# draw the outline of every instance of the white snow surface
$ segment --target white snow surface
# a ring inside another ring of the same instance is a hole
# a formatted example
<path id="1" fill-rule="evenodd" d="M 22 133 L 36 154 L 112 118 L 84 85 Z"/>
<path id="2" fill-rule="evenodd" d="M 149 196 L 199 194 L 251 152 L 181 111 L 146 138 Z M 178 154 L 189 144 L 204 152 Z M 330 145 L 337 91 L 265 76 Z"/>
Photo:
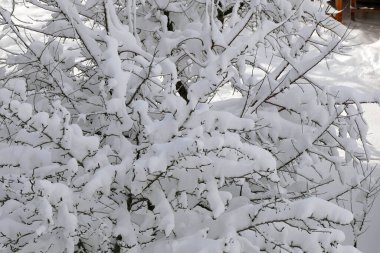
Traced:
<path id="1" fill-rule="evenodd" d="M 335 79 L 334 74 L 339 84 L 352 86 L 358 89 L 380 89 L 380 14 L 369 15 L 364 16 L 359 16 L 356 22 L 351 22 L 346 25 L 352 28 L 352 43 L 358 45 L 352 47 L 352 51 L 350 51 L 348 56 L 335 56 L 329 64 L 329 72 L 327 72 L 327 65 L 320 66 L 315 70 L 315 78 L 325 78 L 326 81 Z M 368 231 L 359 239 L 358 248 L 364 253 L 374 253 L 379 252 L 380 246 L 379 236 L 380 232 L 380 200 L 378 197 L 369 218 Z M 368 138 L 369 142 L 378 150 L 380 150 L 380 105 L 369 104 L 363 106 L 364 116 L 369 127 Z M 379 157 L 378 153 L 374 156 Z"/>
<path id="2" fill-rule="evenodd" d="M 369 90 L 375 94 L 379 94 L 380 86 L 380 15 L 373 14 L 358 17 L 357 21 L 345 21 L 341 28 L 342 32 L 348 31 L 350 34 L 346 45 L 350 45 L 346 55 L 334 55 L 327 60 L 322 62 L 306 75 L 314 80 L 327 85 L 332 84 L 335 86 L 348 86 L 353 88 L 359 93 L 363 93 Z M 369 219 L 368 229 L 365 234 L 360 237 L 358 244 L 358 248 L 364 253 L 372 253 L 379 252 L 380 246 L 379 233 L 380 235 L 380 198 L 378 198 L 375 203 Z M 376 157 L 376 160 L 380 160 L 380 106 L 376 104 L 365 104 L 363 107 L 364 117 L 368 125 L 368 140 L 377 151 L 372 155 Z M 232 97 L 240 97 L 235 93 L 226 85 L 214 99 L 221 100 Z M 345 233 L 348 241 L 353 240 L 350 231 L 346 230 Z"/>
<path id="3" fill-rule="evenodd" d="M 348 86 L 355 88 L 359 92 L 369 90 L 380 90 L 380 14 L 367 15 L 358 17 L 357 21 L 346 21 L 345 24 L 351 29 L 350 38 L 351 49 L 347 55 L 335 55 L 329 60 L 316 67 L 310 76 L 316 80 L 337 85 Z M 358 244 L 358 249 L 365 253 L 372 253 L 379 252 L 380 246 L 379 236 L 380 232 L 380 199 L 378 198 L 375 203 L 369 218 L 368 230 L 360 238 Z M 364 116 L 369 128 L 368 133 L 368 141 L 379 151 L 380 149 L 380 106 L 375 104 L 368 104 L 363 106 Z M 379 152 L 373 154 L 378 160 L 380 156 Z M 349 232 L 345 231 L 347 236 L 347 240 L 351 240 Z"/>

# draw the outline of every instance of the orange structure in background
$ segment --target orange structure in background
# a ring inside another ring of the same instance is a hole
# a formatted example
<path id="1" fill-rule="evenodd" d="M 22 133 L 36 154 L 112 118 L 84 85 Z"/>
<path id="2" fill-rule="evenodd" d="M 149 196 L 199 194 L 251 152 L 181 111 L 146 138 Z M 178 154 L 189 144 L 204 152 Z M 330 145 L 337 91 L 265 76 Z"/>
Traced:
<path id="1" fill-rule="evenodd" d="M 378 0 L 368 0 L 364 1 L 354 0 L 350 0 L 350 15 L 352 20 L 356 19 L 355 18 L 355 13 L 359 12 L 380 13 L 380 1 Z M 339 12 L 335 15 L 335 19 L 341 22 L 342 22 L 342 18 L 343 0 L 335 0 L 335 9 Z M 359 2 L 359 5 L 356 3 Z"/>
<path id="2" fill-rule="evenodd" d="M 380 1 L 376 0 L 370 0 L 362 1 L 366 3 L 363 3 L 359 8 L 357 5 L 357 0 L 350 0 L 350 11 L 351 19 L 354 20 L 355 18 L 355 13 L 358 12 L 370 12 L 375 13 L 373 12 L 380 13 L 380 4 L 379 6 Z M 370 6 L 363 6 L 364 4 Z M 341 1 L 343 0 L 339 0 Z M 359 0 L 358 2 L 360 2 Z"/>
<path id="3" fill-rule="evenodd" d="M 343 4 L 343 0 L 335 0 L 335 8 L 338 12 L 335 17 L 336 20 L 340 22 L 342 22 L 343 12 L 342 14 Z"/>

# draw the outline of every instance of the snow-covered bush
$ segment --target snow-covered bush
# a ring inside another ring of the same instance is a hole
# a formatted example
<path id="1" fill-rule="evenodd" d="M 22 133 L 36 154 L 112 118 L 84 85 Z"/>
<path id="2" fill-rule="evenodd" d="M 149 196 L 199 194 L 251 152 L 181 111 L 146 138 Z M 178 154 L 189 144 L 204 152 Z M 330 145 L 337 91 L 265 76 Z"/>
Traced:
<path id="1" fill-rule="evenodd" d="M 214 1 L 206 0 L 114 0 L 25 0 L 0 9 L 1 41 L 14 42 L 1 48 L 8 56 L 0 62 L 0 245 L 3 252 L 95 252 L 166 253 L 309 252 L 358 252 L 354 247 L 341 245 L 345 238 L 339 227 L 351 223 L 357 235 L 364 229 L 363 222 L 378 188 L 369 163 L 371 150 L 366 141 L 366 124 L 362 117 L 361 102 L 377 102 L 367 94 L 314 81 L 308 74 L 314 67 L 334 53 L 343 53 L 345 33 L 334 20 L 324 14 L 327 7 L 318 1 L 278 0 Z M 23 22 L 17 18 L 18 12 L 35 8 L 44 15 L 32 22 Z M 345 208 L 356 195 L 365 207 L 354 215 Z M 233 99 L 225 94 L 234 90 Z"/>

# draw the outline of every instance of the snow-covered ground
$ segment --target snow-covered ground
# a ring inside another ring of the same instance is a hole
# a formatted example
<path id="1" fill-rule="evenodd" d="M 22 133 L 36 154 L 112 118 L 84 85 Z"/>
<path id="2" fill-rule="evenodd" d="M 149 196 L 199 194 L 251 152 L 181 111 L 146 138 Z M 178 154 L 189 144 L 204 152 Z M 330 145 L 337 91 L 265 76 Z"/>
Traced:
<path id="1" fill-rule="evenodd" d="M 352 58 L 341 61 L 344 68 L 342 71 L 342 76 L 346 79 L 351 80 L 367 87 L 380 89 L 380 14 L 375 15 L 368 15 L 366 20 L 361 19 L 360 22 L 353 22 L 350 27 L 354 28 L 353 34 L 357 35 L 356 40 L 362 44 L 355 48 L 352 53 Z M 359 242 L 359 248 L 365 253 L 376 253 L 380 252 L 380 198 L 378 198 L 375 204 L 374 209 L 370 217 L 369 229 Z M 380 109 L 379 105 L 368 105 L 364 107 L 365 111 L 364 115 L 369 125 L 369 141 L 380 151 Z"/>
<path id="2" fill-rule="evenodd" d="M 367 14 L 361 15 L 357 14 L 357 18 L 355 22 L 349 20 L 345 20 L 344 25 L 349 29 L 348 44 L 351 45 L 347 55 L 335 55 L 329 60 L 318 65 L 309 75 L 315 80 L 319 80 L 320 83 L 328 83 L 338 85 L 354 87 L 359 91 L 380 90 L 380 14 Z M 367 225 L 369 229 L 361 237 L 358 244 L 359 249 L 364 253 L 380 253 L 380 196 L 374 206 Z M 374 104 L 367 104 L 363 106 L 364 116 L 369 126 L 368 133 L 368 140 L 378 152 L 372 155 L 380 160 L 380 105 Z M 224 99 L 227 96 L 239 96 L 232 93 L 228 86 L 224 86 L 215 99 Z M 347 232 L 347 240 L 352 240 L 349 229 Z M 378 172 L 380 176 L 380 164 Z"/>
<path id="3" fill-rule="evenodd" d="M 351 33 L 352 43 L 358 45 L 353 47 L 348 56 L 334 56 L 334 59 L 326 64 L 322 64 L 315 70 L 314 75 L 319 76 L 327 81 L 332 80 L 338 84 L 343 85 L 348 85 L 356 87 L 359 89 L 380 89 L 380 14 L 365 14 L 357 18 L 356 22 L 345 21 L 346 25 L 353 29 Z M 380 253 L 380 198 L 378 198 L 369 219 L 368 230 L 359 241 L 359 249 L 364 253 Z M 380 105 L 364 105 L 364 116 L 369 126 L 369 133 L 368 140 L 380 151 Z"/>

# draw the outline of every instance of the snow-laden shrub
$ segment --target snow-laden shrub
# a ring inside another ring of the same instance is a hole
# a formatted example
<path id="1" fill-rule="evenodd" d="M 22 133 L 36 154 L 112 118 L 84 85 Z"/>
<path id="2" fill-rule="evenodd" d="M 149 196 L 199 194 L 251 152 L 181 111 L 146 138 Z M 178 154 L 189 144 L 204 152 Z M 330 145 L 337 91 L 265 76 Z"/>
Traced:
<path id="1" fill-rule="evenodd" d="M 372 176 L 373 169 L 369 164 L 371 150 L 366 141 L 366 124 L 362 117 L 361 102 L 376 102 L 368 94 L 316 82 L 308 73 L 318 64 L 334 53 L 342 53 L 345 35 L 334 20 L 325 15 L 326 7 L 318 1 L 270 0 L 233 1 L 105 0 L 27 0 L 9 7 L 0 7 L 0 21 L 3 26 L 2 41 L 14 41 L 10 45 L 1 47 L 8 55 L 0 66 L 0 242 L 3 252 L 95 252 L 166 253 L 309 252 L 358 252 L 353 246 L 341 246 L 345 237 L 338 226 L 351 223 L 357 235 L 361 233 L 366 215 L 374 198 L 377 185 Z M 33 22 L 21 22 L 17 17 L 19 11 L 39 10 L 41 16 Z M 343 208 L 355 194 L 365 206 L 354 215 Z M 225 92 L 229 89 L 235 92 L 235 97 L 227 100 Z"/>

